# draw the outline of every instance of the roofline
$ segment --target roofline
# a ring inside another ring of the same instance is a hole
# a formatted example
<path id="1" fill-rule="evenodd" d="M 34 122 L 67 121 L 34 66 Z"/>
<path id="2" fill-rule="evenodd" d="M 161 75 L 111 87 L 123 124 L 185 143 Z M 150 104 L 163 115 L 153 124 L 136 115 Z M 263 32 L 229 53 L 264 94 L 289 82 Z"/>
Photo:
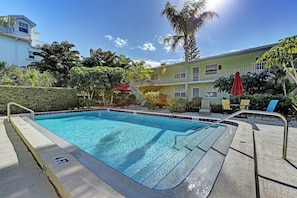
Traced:
<path id="1" fill-rule="evenodd" d="M 30 23 L 30 25 L 35 26 L 36 26 L 36 24 L 28 18 L 26 16 L 22 15 L 7 15 L 13 17 L 17 19 L 17 18 L 24 19 Z"/>
<path id="2" fill-rule="evenodd" d="M 240 54 L 249 52 L 254 51 L 265 49 L 267 48 L 267 50 L 276 45 L 276 43 L 272 44 L 270 44 L 262 46 L 241 50 L 230 52 L 225 53 L 211 56 L 205 57 L 194 59 L 188 62 L 191 63 L 206 60 L 215 58 L 219 58 L 228 56 Z M 184 62 L 172 63 L 174 64 L 164 65 L 167 66 L 174 66 L 179 65 L 186 62 L 182 61 Z M 162 66 L 153 67 L 156 68 L 160 68 L 165 66 L 160 65 Z"/>

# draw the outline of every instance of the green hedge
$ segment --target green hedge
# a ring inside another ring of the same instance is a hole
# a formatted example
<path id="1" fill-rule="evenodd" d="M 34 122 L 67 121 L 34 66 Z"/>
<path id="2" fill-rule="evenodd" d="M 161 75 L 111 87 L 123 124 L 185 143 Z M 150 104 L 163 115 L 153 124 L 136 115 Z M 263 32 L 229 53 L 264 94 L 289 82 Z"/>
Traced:
<path id="1" fill-rule="evenodd" d="M 292 104 L 292 97 L 290 96 L 279 95 L 263 94 L 255 94 L 253 95 L 247 95 L 239 97 L 233 97 L 235 96 L 230 97 L 230 102 L 233 103 L 239 103 L 240 101 L 240 99 L 250 99 L 250 105 L 249 109 L 256 110 L 266 110 L 267 107 L 270 101 L 271 100 L 275 99 L 279 100 L 279 101 L 276 107 L 275 112 L 278 112 L 285 116 L 289 116 L 288 115 L 296 117 L 296 112 L 293 107 Z"/>
<path id="2" fill-rule="evenodd" d="M 36 112 L 54 111 L 59 110 L 64 110 L 76 107 L 78 107 L 78 98 L 76 92 L 77 91 L 73 89 L 59 88 L 47 87 L 49 88 L 39 87 L 30 87 L 8 86 L 0 86 L 0 114 L 7 114 L 7 104 L 10 102 L 14 102 L 31 109 Z M 18 113 L 27 112 L 18 107 L 11 105 L 11 113 Z"/>

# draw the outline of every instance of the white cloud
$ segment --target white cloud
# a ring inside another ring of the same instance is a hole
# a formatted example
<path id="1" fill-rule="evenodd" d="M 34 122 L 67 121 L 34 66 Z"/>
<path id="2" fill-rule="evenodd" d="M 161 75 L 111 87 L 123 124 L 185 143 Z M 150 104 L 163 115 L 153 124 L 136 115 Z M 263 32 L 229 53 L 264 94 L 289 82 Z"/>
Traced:
<path id="1" fill-rule="evenodd" d="M 171 52 L 172 50 L 170 49 L 172 49 L 170 45 L 165 45 L 163 49 L 167 52 Z"/>
<path id="2" fill-rule="evenodd" d="M 154 45 L 152 44 L 154 43 L 146 42 L 148 43 L 144 43 L 142 46 L 138 47 L 144 51 L 155 51 L 156 49 Z"/>
<path id="3" fill-rule="evenodd" d="M 128 40 L 122 39 L 118 37 L 114 40 L 114 42 L 116 47 L 120 47 L 120 48 L 125 46 L 128 45 Z"/>
<path id="4" fill-rule="evenodd" d="M 111 35 L 105 35 L 105 39 L 106 37 L 109 41 L 113 40 L 113 37 Z"/>

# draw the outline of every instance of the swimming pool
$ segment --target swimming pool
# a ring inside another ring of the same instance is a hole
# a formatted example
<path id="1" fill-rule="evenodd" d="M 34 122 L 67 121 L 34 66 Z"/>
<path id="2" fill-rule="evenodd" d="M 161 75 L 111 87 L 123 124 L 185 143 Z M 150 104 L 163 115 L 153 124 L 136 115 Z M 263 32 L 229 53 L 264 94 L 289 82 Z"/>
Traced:
<path id="1" fill-rule="evenodd" d="M 100 110 L 97 111 L 36 116 L 36 122 L 53 132 L 57 129 L 63 129 L 55 133 L 98 159 L 119 172 L 124 176 L 125 183 L 136 182 L 141 186 L 156 190 L 167 190 L 178 189 L 177 186 L 182 186 L 185 181 L 192 177 L 192 172 L 201 173 L 208 186 L 213 186 L 216 175 L 210 175 L 205 179 L 205 171 L 215 169 L 217 173 L 222 165 L 229 143 L 225 144 L 227 135 L 230 143 L 231 142 L 233 133 L 229 133 L 225 125 L 217 125 L 207 128 L 202 128 L 210 124 L 205 122 L 197 122 L 195 117 L 185 116 L 161 115 L 156 116 L 138 115 L 142 112 L 131 112 L 125 113 Z M 99 167 L 94 165 L 96 162 L 92 161 L 93 170 L 101 177 Z M 108 175 L 108 179 L 115 174 L 112 170 Z M 200 180 L 198 185 L 195 188 L 205 184 Z M 196 174 L 195 178 L 198 182 L 200 176 Z M 211 158 L 213 165 L 207 164 Z M 125 176 L 132 180 L 125 180 Z M 82 158 L 80 153 L 78 158 Z M 103 131 L 98 133 L 99 129 Z M 213 180 L 211 183 L 207 180 Z M 76 125 L 72 125 L 73 121 Z M 79 159 L 84 163 L 84 160 Z M 179 118 L 184 120 L 175 119 Z"/>

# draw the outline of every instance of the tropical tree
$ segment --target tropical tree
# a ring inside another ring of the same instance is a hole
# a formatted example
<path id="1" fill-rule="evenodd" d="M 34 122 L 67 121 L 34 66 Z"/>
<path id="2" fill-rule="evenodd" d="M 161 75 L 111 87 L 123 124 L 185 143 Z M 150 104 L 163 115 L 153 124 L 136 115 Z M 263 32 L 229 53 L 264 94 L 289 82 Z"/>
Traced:
<path id="1" fill-rule="evenodd" d="M 273 66 L 277 66 L 283 69 L 286 73 L 295 83 L 297 86 L 297 74 L 296 70 L 297 64 L 297 35 L 289 37 L 279 40 L 278 44 L 274 46 L 269 50 L 264 53 L 257 61 L 259 62 L 264 61 L 266 62 L 265 67 L 269 68 Z"/>
<path id="2" fill-rule="evenodd" d="M 207 0 L 199 0 L 197 1 L 186 1 L 183 6 L 182 10 L 178 10 L 176 6 L 174 6 L 169 2 L 167 2 L 164 9 L 161 14 L 166 16 L 168 20 L 176 34 L 176 35 L 164 38 L 164 44 L 171 45 L 173 53 L 178 47 L 182 42 L 185 54 L 185 81 L 186 99 L 188 99 L 188 69 L 189 47 L 189 38 L 194 36 L 199 29 L 205 24 L 205 22 L 215 17 L 219 17 L 217 13 L 212 11 L 203 11 L 206 7 Z"/>
<path id="3" fill-rule="evenodd" d="M 93 99 L 94 95 L 97 94 L 101 96 L 103 100 L 104 105 L 110 105 L 113 101 L 113 97 L 116 86 L 117 88 L 123 81 L 125 69 L 121 68 L 116 68 L 101 66 L 97 66 L 92 68 L 86 67 L 75 67 L 71 68 L 70 73 L 70 84 L 74 87 L 78 89 L 83 95 L 88 97 L 85 99 Z"/>
<path id="4" fill-rule="evenodd" d="M 248 72 L 248 73 L 241 76 L 244 87 L 245 93 L 247 95 L 259 94 L 264 93 L 277 94 L 281 94 L 281 88 L 283 87 L 283 83 L 286 83 L 288 85 L 287 88 L 288 91 L 292 90 L 292 86 L 290 85 L 292 84 L 287 81 L 277 79 L 280 77 L 280 71 L 279 73 L 277 69 L 274 71 L 264 71 L 260 73 L 252 73 Z M 225 92 L 231 94 L 231 91 L 234 79 L 236 75 L 232 74 L 228 77 L 224 77 L 224 76 L 217 79 L 214 83 L 214 88 L 217 88 L 219 92 Z"/>
<path id="5" fill-rule="evenodd" d="M 64 87 L 68 85 L 69 79 L 69 73 L 70 69 L 76 65 L 77 65 L 79 58 L 78 56 L 79 52 L 71 49 L 76 46 L 65 41 L 61 41 L 63 42 L 59 43 L 55 41 L 51 45 L 47 44 L 41 46 L 40 48 L 41 52 L 33 52 L 34 55 L 42 57 L 41 61 L 34 62 L 29 65 L 29 66 L 37 69 L 42 72 L 46 71 L 51 73 L 57 80 L 56 86 L 62 86 Z"/>
<path id="6" fill-rule="evenodd" d="M 190 36 L 192 37 L 189 37 L 189 50 L 188 57 L 189 55 L 188 59 L 189 61 L 200 57 L 200 53 L 196 43 L 196 40 L 194 36 Z"/>
<path id="7" fill-rule="evenodd" d="M 28 86 L 34 87 L 35 86 L 40 86 L 44 87 L 47 86 L 47 87 L 51 86 L 55 83 L 55 79 L 49 72 L 45 72 L 41 73 L 37 70 L 32 68 L 21 68 L 17 66 L 13 65 L 11 66 L 6 68 L 2 70 L 0 77 L 0 84 L 7 85 Z"/>
<path id="8" fill-rule="evenodd" d="M 0 27 L 5 27 L 12 26 L 14 23 L 14 18 L 11 16 L 0 16 Z"/>
<path id="9" fill-rule="evenodd" d="M 132 64 L 127 68 L 126 67 L 125 77 L 125 81 L 126 83 L 135 85 L 136 90 L 137 90 L 142 93 L 144 93 L 140 89 L 145 82 L 149 83 L 151 79 L 153 71 L 152 69 L 147 66 L 145 61 L 139 61 L 133 62 L 132 60 Z"/>
<path id="10" fill-rule="evenodd" d="M 122 55 L 117 56 L 116 53 L 109 51 L 104 52 L 100 47 L 99 49 L 95 50 L 94 49 L 90 49 L 90 57 L 87 57 L 85 58 L 81 61 L 83 66 L 88 67 L 100 66 L 117 67 L 125 68 L 130 65 L 130 64 L 132 61 L 124 55 L 120 54 Z"/>

